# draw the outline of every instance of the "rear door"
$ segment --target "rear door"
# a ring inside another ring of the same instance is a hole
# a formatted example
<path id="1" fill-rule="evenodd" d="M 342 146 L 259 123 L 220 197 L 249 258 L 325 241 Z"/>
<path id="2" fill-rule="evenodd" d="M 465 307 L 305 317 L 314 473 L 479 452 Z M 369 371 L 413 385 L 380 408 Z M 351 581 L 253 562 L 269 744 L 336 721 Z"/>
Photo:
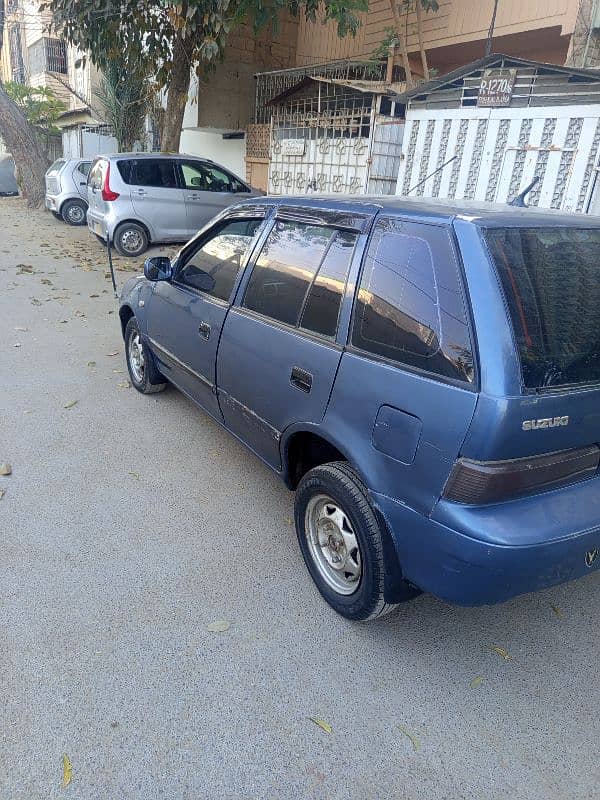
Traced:
<path id="1" fill-rule="evenodd" d="M 91 166 L 91 162 L 87 161 L 83 161 L 75 164 L 72 174 L 73 184 L 80 195 L 87 203 L 87 180 Z"/>
<path id="2" fill-rule="evenodd" d="M 173 280 L 157 282 L 154 286 L 147 313 L 148 334 L 151 348 L 159 360 L 161 372 L 171 380 L 215 417 L 221 418 L 216 396 L 215 379 L 216 354 L 223 324 L 229 308 L 230 301 L 264 215 L 258 208 L 250 213 L 222 220 L 185 248 L 176 263 Z"/>
<path id="3" fill-rule="evenodd" d="M 240 200 L 240 196 L 238 192 L 238 183 L 234 177 L 227 172 L 207 162 L 191 161 L 179 161 L 180 177 L 181 184 L 184 189 L 187 219 L 187 227 L 188 235 L 192 236 L 211 219 L 230 205 Z"/>
<path id="4" fill-rule="evenodd" d="M 137 218 L 148 226 L 155 240 L 160 241 L 184 241 L 189 238 L 186 217 L 186 209 L 184 193 L 178 184 L 175 159 L 158 157 L 122 160 L 117 162 L 118 169 L 124 181 L 129 184 L 132 204 Z"/>
<path id="5" fill-rule="evenodd" d="M 97 219 L 101 219 L 108 209 L 108 204 L 102 200 L 102 189 L 108 164 L 108 160 L 101 158 L 97 158 L 93 163 L 88 176 L 88 205 L 93 214 Z M 95 233 L 102 234 L 102 230 L 100 227 Z"/>
<path id="6" fill-rule="evenodd" d="M 345 227 L 331 215 L 321 215 L 311 222 L 304 210 L 280 212 L 238 294 L 238 302 L 230 311 L 224 327 L 218 354 L 218 391 L 221 408 L 227 426 L 276 469 L 281 467 L 279 443 L 282 432 L 295 423 L 319 423 L 323 418 L 340 360 L 343 346 L 337 341 L 338 319 L 351 262 L 356 248 L 359 231 Z"/>
<path id="7" fill-rule="evenodd" d="M 477 402 L 474 358 L 453 235 L 446 226 L 405 221 L 396 217 L 380 217 L 374 227 L 357 293 L 348 346 L 341 363 L 324 424 L 355 461 L 370 488 L 389 497 L 395 497 L 423 513 L 429 513 L 440 494 L 466 434 Z"/>

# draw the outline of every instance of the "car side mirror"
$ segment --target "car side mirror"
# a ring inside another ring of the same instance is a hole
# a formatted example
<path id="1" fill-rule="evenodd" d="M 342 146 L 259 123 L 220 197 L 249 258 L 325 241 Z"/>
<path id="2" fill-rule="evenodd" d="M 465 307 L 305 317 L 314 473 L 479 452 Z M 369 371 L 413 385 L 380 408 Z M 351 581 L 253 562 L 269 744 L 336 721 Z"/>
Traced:
<path id="1" fill-rule="evenodd" d="M 147 259 L 144 264 L 144 274 L 147 279 L 152 282 L 170 280 L 172 275 L 172 265 L 170 260 L 168 257 L 160 256 L 156 256 Z"/>

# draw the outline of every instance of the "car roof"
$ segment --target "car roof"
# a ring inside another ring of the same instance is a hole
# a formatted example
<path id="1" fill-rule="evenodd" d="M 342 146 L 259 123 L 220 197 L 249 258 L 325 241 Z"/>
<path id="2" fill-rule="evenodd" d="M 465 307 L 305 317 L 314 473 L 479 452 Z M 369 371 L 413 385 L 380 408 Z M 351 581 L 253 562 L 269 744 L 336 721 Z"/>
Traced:
<path id="1" fill-rule="evenodd" d="M 349 213 L 374 215 L 381 212 L 397 215 L 412 217 L 417 221 L 424 221 L 449 224 L 456 218 L 485 227 L 535 227 L 539 226 L 566 227 L 600 227 L 600 217 L 531 207 L 517 207 L 506 204 L 459 200 L 452 201 L 394 196 L 364 195 L 359 198 L 346 197 L 342 198 L 338 195 L 305 195 L 301 196 L 268 196 L 250 199 L 241 203 L 265 203 L 273 206 L 283 206 L 310 209 L 344 211 Z"/>
<path id="2" fill-rule="evenodd" d="M 214 163 L 213 160 L 205 157 L 181 153 L 145 152 L 123 152 L 125 153 L 107 154 L 100 154 L 96 157 L 108 160 L 115 159 L 134 159 L 138 160 L 167 158 L 171 160 L 194 160 Z"/>

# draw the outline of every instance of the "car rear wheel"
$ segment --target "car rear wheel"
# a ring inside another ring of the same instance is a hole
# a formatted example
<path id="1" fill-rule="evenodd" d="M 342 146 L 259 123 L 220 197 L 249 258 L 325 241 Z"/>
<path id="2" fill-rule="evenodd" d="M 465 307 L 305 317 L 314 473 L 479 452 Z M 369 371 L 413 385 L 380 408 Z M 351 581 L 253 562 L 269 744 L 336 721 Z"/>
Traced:
<path id="1" fill-rule="evenodd" d="M 87 205 L 82 200 L 67 200 L 63 205 L 61 209 L 61 214 L 62 218 L 67 224 L 75 226 L 81 226 L 86 224 L 86 219 Z"/>
<path id="2" fill-rule="evenodd" d="M 124 223 L 117 228 L 114 235 L 114 245 L 119 254 L 126 257 L 136 257 L 141 255 L 147 250 L 149 243 L 148 236 L 145 230 L 141 225 L 132 222 L 130 223 Z"/>
<path id="3" fill-rule="evenodd" d="M 163 376 L 159 373 L 155 366 L 153 357 L 142 337 L 135 317 L 131 317 L 127 324 L 125 331 L 125 345 L 127 366 L 132 384 L 140 393 L 145 394 L 155 393 L 164 390 L 166 386 Z"/>
<path id="4" fill-rule="evenodd" d="M 319 591 L 333 609 L 348 619 L 362 621 L 371 620 L 388 614 L 397 608 L 398 603 L 386 603 L 384 593 L 386 568 L 384 556 L 383 532 L 368 498 L 368 492 L 356 473 L 346 462 L 334 462 L 313 468 L 303 477 L 297 489 L 295 501 L 295 524 L 301 551 L 309 571 Z M 404 581 L 402 586 L 397 588 L 394 598 L 412 599 L 419 591 Z"/>

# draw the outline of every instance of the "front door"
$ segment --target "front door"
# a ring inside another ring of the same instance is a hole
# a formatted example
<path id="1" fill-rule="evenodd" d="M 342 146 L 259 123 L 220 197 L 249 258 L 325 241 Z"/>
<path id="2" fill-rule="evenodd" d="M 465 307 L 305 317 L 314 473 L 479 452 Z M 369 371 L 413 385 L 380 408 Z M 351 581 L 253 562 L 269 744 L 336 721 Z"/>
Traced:
<path id="1" fill-rule="evenodd" d="M 218 343 L 232 293 L 262 219 L 224 219 L 186 248 L 175 265 L 173 280 L 156 282 L 148 311 L 148 334 L 150 346 L 159 362 L 161 372 L 215 417 L 221 418 L 215 390 L 215 366 Z"/>
<path id="2" fill-rule="evenodd" d="M 180 179 L 184 188 L 186 208 L 188 235 L 193 236 L 210 220 L 230 205 L 244 197 L 238 193 L 238 183 L 232 175 L 213 165 L 199 161 L 180 162 L 181 175 Z"/>
<path id="3" fill-rule="evenodd" d="M 137 218 L 149 228 L 152 238 L 156 241 L 184 241 L 188 239 L 184 191 L 178 185 L 174 160 L 162 157 L 125 160 L 118 162 L 118 167 L 125 182 L 129 183 L 131 200 Z"/>
<path id="4" fill-rule="evenodd" d="M 218 355 L 218 387 L 220 404 L 227 426 L 277 470 L 281 467 L 279 440 L 283 431 L 295 423 L 320 423 L 325 412 L 343 348 L 336 340 L 339 313 L 358 233 L 322 224 L 290 219 L 277 219 L 267 238 L 244 289 L 242 303 L 232 308 L 225 323 Z"/>

